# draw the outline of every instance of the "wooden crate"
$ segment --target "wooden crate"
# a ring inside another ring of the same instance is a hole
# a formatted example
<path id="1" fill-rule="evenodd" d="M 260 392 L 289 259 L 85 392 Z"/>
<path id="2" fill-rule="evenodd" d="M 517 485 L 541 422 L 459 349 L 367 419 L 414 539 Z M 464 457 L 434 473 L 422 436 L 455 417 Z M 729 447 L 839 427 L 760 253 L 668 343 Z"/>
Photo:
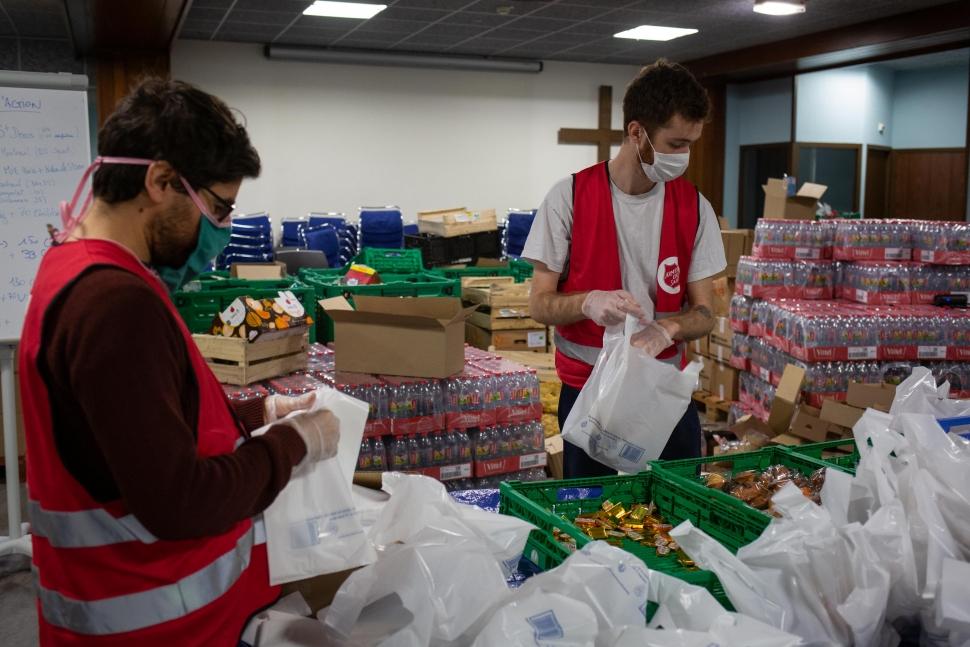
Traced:
<path id="1" fill-rule="evenodd" d="M 494 331 L 501 330 L 534 330 L 544 327 L 529 316 L 529 297 L 531 282 L 515 283 L 513 277 L 467 277 L 462 280 L 463 299 L 468 303 L 479 305 L 479 309 L 469 317 L 469 322 L 481 328 Z"/>
<path id="2" fill-rule="evenodd" d="M 246 385 L 262 380 L 288 374 L 306 368 L 307 364 L 308 337 L 305 331 L 294 331 L 303 333 L 285 336 L 271 340 L 248 343 L 243 339 L 209 335 L 195 334 L 193 337 L 208 365 L 220 382 L 235 385 Z"/>
<path id="3" fill-rule="evenodd" d="M 546 353 L 548 340 L 547 328 L 543 327 L 532 330 L 486 330 L 468 322 L 466 326 L 466 342 L 483 350 L 500 351 L 530 351 L 540 353 Z"/>
<path id="4" fill-rule="evenodd" d="M 420 233 L 428 233 L 443 237 L 452 237 L 496 230 L 498 228 L 496 214 L 494 209 L 488 209 L 477 212 L 471 212 L 463 208 L 424 212 L 419 212 L 417 216 L 417 222 Z"/>
<path id="5" fill-rule="evenodd" d="M 496 354 L 506 359 L 526 366 L 535 370 L 539 378 L 541 383 L 554 383 L 559 384 L 560 380 L 557 374 L 555 366 L 555 356 L 553 352 L 541 353 L 529 351 L 511 351 L 497 350 Z M 551 342 L 551 340 L 547 335 L 547 340 Z"/>

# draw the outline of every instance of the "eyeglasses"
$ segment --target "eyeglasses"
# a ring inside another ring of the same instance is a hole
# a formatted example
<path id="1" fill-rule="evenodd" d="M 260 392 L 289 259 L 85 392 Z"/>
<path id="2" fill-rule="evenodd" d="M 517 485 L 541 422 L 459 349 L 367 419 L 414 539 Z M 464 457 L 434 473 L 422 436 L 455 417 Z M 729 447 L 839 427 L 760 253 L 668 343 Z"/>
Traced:
<path id="1" fill-rule="evenodd" d="M 217 194 L 207 187 L 203 187 L 202 189 L 211 195 L 217 202 L 214 209 L 215 213 L 213 214 L 219 222 L 221 222 L 230 217 L 236 207 L 235 203 L 225 199 Z"/>
<path id="2" fill-rule="evenodd" d="M 213 196 L 217 202 L 215 213 L 211 213 L 197 193 L 183 176 L 179 176 L 182 184 L 189 196 L 195 205 L 210 222 L 217 227 L 224 228 L 231 226 L 231 221 L 230 216 L 235 207 L 235 205 L 217 195 L 207 188 L 201 187 Z"/>

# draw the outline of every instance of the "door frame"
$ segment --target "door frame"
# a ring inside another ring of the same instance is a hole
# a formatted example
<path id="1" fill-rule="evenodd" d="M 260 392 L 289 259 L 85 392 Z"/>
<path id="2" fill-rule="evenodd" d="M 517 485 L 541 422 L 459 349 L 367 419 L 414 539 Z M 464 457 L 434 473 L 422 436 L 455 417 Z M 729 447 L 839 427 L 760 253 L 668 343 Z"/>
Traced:
<path id="1" fill-rule="evenodd" d="M 868 159 L 870 150 L 880 151 L 888 153 L 886 161 L 887 178 L 885 183 L 883 200 L 887 207 L 887 214 L 884 218 L 893 218 L 890 197 L 890 184 L 889 180 L 892 176 L 893 150 L 892 146 L 886 146 L 875 144 L 868 144 L 866 147 L 866 169 L 867 177 L 862 179 L 862 190 L 864 194 L 867 189 L 869 168 Z"/>
<path id="2" fill-rule="evenodd" d="M 853 193 L 853 199 L 852 210 L 858 213 L 860 200 L 860 187 L 864 185 L 864 180 L 861 176 L 862 172 L 862 152 L 863 144 L 840 143 L 818 142 L 794 142 L 793 147 L 793 170 L 792 174 L 797 178 L 801 177 L 798 167 L 800 156 L 800 147 L 820 147 L 838 149 L 855 149 L 857 160 L 855 182 Z"/>
<path id="3" fill-rule="evenodd" d="M 789 141 L 758 144 L 748 144 L 739 146 L 738 170 L 738 205 L 737 218 L 738 226 L 740 226 L 744 209 L 744 177 L 742 165 L 745 149 L 784 148 L 788 153 L 787 157 L 790 161 L 794 144 Z M 756 218 L 760 218 L 760 214 Z"/>

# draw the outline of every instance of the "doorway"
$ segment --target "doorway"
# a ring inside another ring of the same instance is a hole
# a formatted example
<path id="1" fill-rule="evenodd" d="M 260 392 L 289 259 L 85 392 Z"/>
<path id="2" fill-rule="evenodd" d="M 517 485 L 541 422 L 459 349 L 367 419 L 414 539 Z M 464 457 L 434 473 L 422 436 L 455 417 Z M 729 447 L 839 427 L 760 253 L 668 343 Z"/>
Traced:
<path id="1" fill-rule="evenodd" d="M 864 209 L 866 218 L 890 218 L 888 195 L 891 148 L 868 144 L 866 158 L 866 172 Z"/>
<path id="2" fill-rule="evenodd" d="M 741 145 L 740 150 L 738 228 L 753 228 L 763 212 L 764 204 L 764 192 L 762 188 L 768 178 L 780 178 L 790 172 L 791 142 L 765 144 Z"/>

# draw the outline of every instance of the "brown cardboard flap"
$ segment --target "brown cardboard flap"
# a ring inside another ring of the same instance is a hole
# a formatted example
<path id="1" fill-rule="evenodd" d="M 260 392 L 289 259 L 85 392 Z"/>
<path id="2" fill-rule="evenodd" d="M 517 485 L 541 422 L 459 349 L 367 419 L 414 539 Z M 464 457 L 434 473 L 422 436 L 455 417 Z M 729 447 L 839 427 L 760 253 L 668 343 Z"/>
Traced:
<path id="1" fill-rule="evenodd" d="M 279 262 L 271 262 L 269 263 L 232 263 L 230 267 L 230 277 L 244 279 L 281 279 L 285 277 L 286 264 Z"/>
<path id="2" fill-rule="evenodd" d="M 349 311 L 353 312 L 354 310 L 350 303 L 343 297 L 333 297 L 331 298 L 318 300 L 318 304 L 329 316 L 332 312 L 345 311 Z"/>
<path id="3" fill-rule="evenodd" d="M 860 409 L 831 399 L 825 399 L 819 416 L 822 420 L 851 429 L 858 421 L 864 413 L 864 409 Z"/>
<path id="4" fill-rule="evenodd" d="M 846 403 L 859 409 L 872 408 L 886 412 L 890 410 L 895 395 L 896 387 L 890 384 L 865 384 L 854 382 L 849 382 Z"/>
<path id="5" fill-rule="evenodd" d="M 767 178 L 767 184 L 761 186 L 766 195 L 775 196 L 786 196 L 787 193 L 785 180 L 776 178 Z"/>
<path id="6" fill-rule="evenodd" d="M 355 304 L 358 312 L 380 313 L 385 315 L 404 316 L 415 316 L 430 319 L 450 321 L 462 310 L 461 300 L 455 297 L 392 297 L 364 296 L 355 296 Z"/>
<path id="7" fill-rule="evenodd" d="M 815 200 L 821 199 L 827 189 L 827 186 L 809 182 L 805 182 L 797 192 L 795 197 L 804 198 L 811 198 Z"/>

